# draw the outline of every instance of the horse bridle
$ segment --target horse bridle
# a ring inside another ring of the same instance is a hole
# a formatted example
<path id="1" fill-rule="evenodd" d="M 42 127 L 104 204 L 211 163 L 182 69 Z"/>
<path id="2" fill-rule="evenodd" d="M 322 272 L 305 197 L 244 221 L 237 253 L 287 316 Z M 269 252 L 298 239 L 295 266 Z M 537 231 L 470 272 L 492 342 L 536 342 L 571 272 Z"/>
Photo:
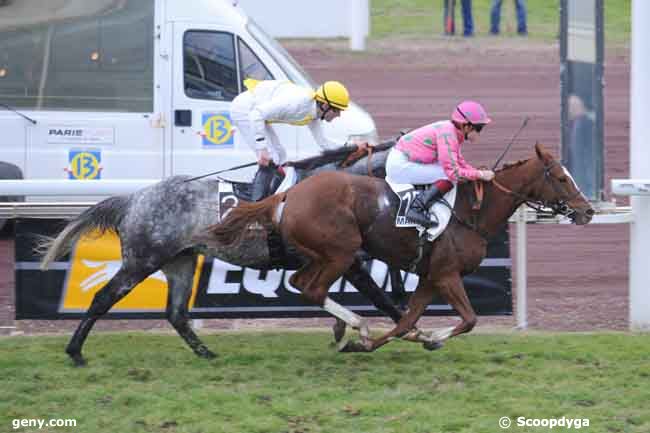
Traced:
<path id="1" fill-rule="evenodd" d="M 512 190 L 499 183 L 495 178 L 491 181 L 497 188 L 506 193 L 517 198 L 522 203 L 539 212 L 544 211 L 544 209 L 551 209 L 553 215 L 562 215 L 572 219 L 575 215 L 576 211 L 570 208 L 569 203 L 581 194 L 578 189 L 575 194 L 563 199 L 552 201 L 536 199 Z M 543 181 L 550 183 L 553 189 L 558 195 L 564 194 L 559 188 L 551 175 L 551 170 L 558 165 L 558 161 L 553 161 L 549 164 L 543 165 Z M 522 190 L 534 183 L 538 181 L 539 177 L 535 177 L 529 182 L 523 185 Z"/>
<path id="2" fill-rule="evenodd" d="M 524 204 L 538 211 L 544 211 L 544 208 L 551 208 L 553 215 L 562 215 L 572 219 L 574 218 L 576 211 L 570 208 L 568 203 L 580 195 L 580 190 L 573 195 L 562 200 L 553 201 L 539 200 L 510 189 L 493 179 L 491 182 L 500 190 L 520 200 L 520 204 Z M 477 198 L 477 202 L 471 207 L 474 212 L 473 222 L 469 222 L 458 216 L 454 209 L 446 200 L 442 199 L 441 202 L 447 206 L 451 211 L 452 217 L 463 226 L 477 233 L 487 242 L 489 242 L 489 234 L 480 228 L 478 219 L 483 200 L 482 193 L 482 188 L 476 188 Z M 562 194 L 553 180 L 551 175 L 551 171 L 558 163 L 554 161 L 550 164 L 543 166 L 543 182 L 550 182 L 552 187 L 558 195 Z M 536 177 L 522 186 L 523 189 L 538 181 L 539 177 Z"/>

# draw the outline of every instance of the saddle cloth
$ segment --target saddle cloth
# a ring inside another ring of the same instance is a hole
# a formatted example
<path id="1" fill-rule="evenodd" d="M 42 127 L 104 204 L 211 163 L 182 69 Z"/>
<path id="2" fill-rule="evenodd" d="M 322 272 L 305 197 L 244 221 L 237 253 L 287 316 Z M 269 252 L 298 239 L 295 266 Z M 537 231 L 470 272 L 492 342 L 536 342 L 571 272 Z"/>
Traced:
<path id="1" fill-rule="evenodd" d="M 427 230 L 427 241 L 434 241 L 446 228 L 451 218 L 453 208 L 455 203 L 457 186 L 444 195 L 442 200 L 436 201 L 429 209 L 430 218 L 434 221 L 437 219 L 438 225 Z M 402 184 L 394 183 L 386 179 L 388 184 L 399 199 L 400 202 L 396 217 L 395 227 L 418 227 L 421 231 L 423 228 L 410 220 L 405 216 L 416 195 L 419 193 L 412 184 Z M 442 201 L 443 199 L 447 202 L 449 206 Z"/>

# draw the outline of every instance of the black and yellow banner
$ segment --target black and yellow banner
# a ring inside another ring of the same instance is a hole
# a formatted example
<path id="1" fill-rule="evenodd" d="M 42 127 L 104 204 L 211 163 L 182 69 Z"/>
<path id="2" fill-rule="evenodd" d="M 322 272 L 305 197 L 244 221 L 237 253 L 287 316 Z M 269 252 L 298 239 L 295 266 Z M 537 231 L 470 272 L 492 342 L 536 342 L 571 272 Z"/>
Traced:
<path id="1" fill-rule="evenodd" d="M 65 221 L 30 219 L 21 219 L 16 223 L 16 319 L 62 319 L 80 317 L 90 305 L 96 292 L 114 276 L 121 264 L 119 238 L 113 234 L 91 234 L 79 240 L 68 257 L 53 263 L 48 271 L 39 271 L 40 257 L 34 253 L 38 235 L 56 235 L 65 225 Z M 327 315 L 319 308 L 303 301 L 299 292 L 287 282 L 294 271 L 275 270 L 261 271 L 233 265 L 211 257 L 200 257 L 197 263 L 192 284 L 192 295 L 190 301 L 190 314 L 194 317 L 210 318 L 239 317 L 313 317 Z M 480 315 L 512 315 L 511 276 L 511 262 L 509 255 L 508 232 L 504 231 L 501 236 L 488 245 L 488 255 L 477 272 L 463 279 L 472 304 Z M 163 317 L 167 300 L 167 284 L 164 274 L 159 271 L 150 276 L 111 309 L 108 317 L 157 318 Z M 332 299 L 363 315 L 381 315 L 347 281 L 339 280 L 329 289 Z M 377 283 L 387 292 L 391 291 L 387 265 L 374 259 L 367 263 L 368 269 Z M 434 299 L 426 314 L 431 315 L 448 315 L 456 313 L 446 304 Z M 416 275 L 403 273 L 407 292 L 414 291 L 418 280 Z"/>

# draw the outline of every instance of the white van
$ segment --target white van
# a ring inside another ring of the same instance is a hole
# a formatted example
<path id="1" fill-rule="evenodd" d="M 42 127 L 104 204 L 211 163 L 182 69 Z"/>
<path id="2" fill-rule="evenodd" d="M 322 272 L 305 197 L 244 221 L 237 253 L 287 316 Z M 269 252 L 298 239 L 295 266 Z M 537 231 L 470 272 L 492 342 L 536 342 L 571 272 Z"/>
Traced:
<path id="1" fill-rule="evenodd" d="M 247 146 L 239 141 L 231 126 L 229 111 L 231 100 L 244 89 L 243 79 L 286 79 L 305 86 L 317 86 L 288 53 L 229 0 L 10 0 L 0 2 L 0 103 L 8 106 L 0 110 L 0 166 L 3 178 L 91 180 L 96 179 L 160 179 L 175 174 L 198 175 L 253 161 L 254 156 Z M 355 138 L 376 143 L 377 135 L 373 119 L 359 106 L 353 104 L 340 118 L 324 126 L 325 133 L 340 144 Z M 307 127 L 275 126 L 291 160 L 320 152 Z"/>

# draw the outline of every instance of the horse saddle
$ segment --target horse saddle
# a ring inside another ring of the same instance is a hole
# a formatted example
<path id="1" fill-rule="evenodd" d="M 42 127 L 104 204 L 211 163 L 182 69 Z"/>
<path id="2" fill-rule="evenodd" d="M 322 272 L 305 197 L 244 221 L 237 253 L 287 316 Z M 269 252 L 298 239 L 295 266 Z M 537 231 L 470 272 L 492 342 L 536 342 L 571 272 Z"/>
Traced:
<path id="1" fill-rule="evenodd" d="M 268 192 L 267 196 L 284 191 L 296 183 L 296 176 L 294 168 L 287 168 L 284 175 L 278 170 L 274 170 L 268 186 Z M 217 177 L 220 181 L 228 183 L 232 185 L 232 193 L 240 200 L 251 201 L 252 197 L 253 185 L 251 182 L 243 182 L 221 177 Z"/>
<path id="2" fill-rule="evenodd" d="M 426 230 L 427 238 L 428 241 L 434 241 L 445 229 L 449 223 L 455 202 L 457 189 L 455 186 L 439 200 L 433 203 L 428 210 L 430 218 L 434 221 L 437 221 L 438 225 Z M 398 184 L 386 179 L 387 183 L 399 199 L 399 206 L 396 214 L 395 227 L 416 227 L 421 230 L 425 229 L 409 219 L 406 215 L 413 201 L 420 190 L 427 186 L 421 186 L 417 187 L 411 184 Z"/>

